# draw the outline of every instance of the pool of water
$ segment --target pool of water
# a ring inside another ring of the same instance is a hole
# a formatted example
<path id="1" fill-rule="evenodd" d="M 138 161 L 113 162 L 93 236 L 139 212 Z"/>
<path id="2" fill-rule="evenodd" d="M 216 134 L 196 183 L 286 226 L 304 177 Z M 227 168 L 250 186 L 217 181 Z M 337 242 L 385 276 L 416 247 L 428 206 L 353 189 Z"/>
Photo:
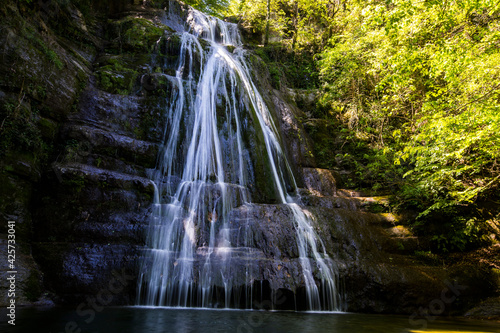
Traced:
<path id="1" fill-rule="evenodd" d="M 7 315 L 5 308 L 0 311 L 1 319 L 0 332 L 39 332 L 112 333 L 132 332 L 136 333 L 165 332 L 185 333 L 190 332 L 272 333 L 283 332 L 292 333 L 296 332 L 369 333 L 409 333 L 432 332 L 436 333 L 487 332 L 500 332 L 500 323 L 488 321 L 454 320 L 410 320 L 409 316 L 372 315 L 344 313 L 309 313 L 220 310 L 126 307 L 102 308 L 77 307 L 72 308 L 16 308 L 16 325 L 12 326 L 5 322 Z"/>

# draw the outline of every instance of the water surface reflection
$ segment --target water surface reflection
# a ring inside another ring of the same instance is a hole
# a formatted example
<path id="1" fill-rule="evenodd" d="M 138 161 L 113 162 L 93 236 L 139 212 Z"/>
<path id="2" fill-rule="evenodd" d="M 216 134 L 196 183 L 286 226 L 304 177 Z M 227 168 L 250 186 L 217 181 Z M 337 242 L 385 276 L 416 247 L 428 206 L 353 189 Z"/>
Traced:
<path id="1" fill-rule="evenodd" d="M 428 330 L 424 330 L 420 327 L 411 327 L 407 316 L 372 315 L 343 313 L 309 313 L 220 310 L 186 309 L 135 307 L 114 307 L 116 308 L 96 309 L 102 311 L 95 311 L 85 308 L 77 312 L 75 308 L 17 308 L 15 327 L 5 323 L 6 313 L 3 308 L 1 312 L 2 321 L 0 332 L 31 332 L 118 333 L 128 332 L 139 333 L 162 332 L 189 333 L 193 332 L 270 333 L 286 332 L 291 333 L 315 333 L 320 332 L 343 333 L 409 333 L 432 332 L 436 333 L 479 332 L 500 332 L 500 323 L 484 321 L 456 320 L 437 320 L 429 324 Z"/>

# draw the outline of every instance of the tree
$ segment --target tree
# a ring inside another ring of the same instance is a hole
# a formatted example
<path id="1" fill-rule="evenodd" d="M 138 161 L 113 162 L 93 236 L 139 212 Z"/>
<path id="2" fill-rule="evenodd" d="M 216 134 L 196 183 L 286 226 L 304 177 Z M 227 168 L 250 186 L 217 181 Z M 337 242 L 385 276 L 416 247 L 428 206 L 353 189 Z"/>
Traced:
<path id="1" fill-rule="evenodd" d="M 231 0 L 186 0 L 185 3 L 191 6 L 210 15 L 218 17 L 223 17 L 227 10 L 230 4 Z"/>
<path id="2" fill-rule="evenodd" d="M 265 40 L 265 45 L 268 45 L 269 41 L 269 37 L 270 21 L 271 7 L 270 0 L 267 0 L 267 10 L 266 23 Z"/>
<path id="3" fill-rule="evenodd" d="M 499 132 L 500 44 L 500 4 L 489 0 L 467 1 L 427 1 L 395 0 L 390 2 L 374 1 L 367 2 L 350 1 L 342 19 L 346 26 L 340 35 L 332 36 L 331 47 L 322 52 L 320 64 L 324 87 L 323 104 L 337 111 L 353 131 L 363 134 L 368 131 L 375 151 L 386 151 L 405 176 L 400 182 L 399 195 L 401 204 L 420 210 L 415 227 L 435 233 L 435 240 L 441 249 L 462 248 L 480 236 L 481 222 L 471 213 L 476 202 L 488 199 L 500 186 L 500 141 Z"/>

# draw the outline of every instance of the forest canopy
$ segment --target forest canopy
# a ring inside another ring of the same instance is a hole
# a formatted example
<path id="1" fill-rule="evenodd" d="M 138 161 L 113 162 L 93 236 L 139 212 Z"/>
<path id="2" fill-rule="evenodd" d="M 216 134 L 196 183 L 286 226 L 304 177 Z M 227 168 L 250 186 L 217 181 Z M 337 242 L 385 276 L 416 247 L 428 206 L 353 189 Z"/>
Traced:
<path id="1" fill-rule="evenodd" d="M 351 171 L 346 182 L 350 187 L 393 194 L 395 208 L 415 210 L 418 214 L 412 225 L 417 232 L 432 235 L 433 245 L 441 251 L 462 250 L 487 240 L 490 232 L 498 227 L 498 210 L 490 207 L 499 207 L 500 159 L 500 2 L 492 0 L 388 0 L 384 1 L 336 0 L 243 0 L 232 2 L 225 15 L 238 16 L 241 26 L 255 36 L 256 52 L 275 66 L 270 66 L 271 76 L 285 76 L 274 80 L 294 88 L 315 89 L 319 98 L 311 117 L 325 119 L 335 130 L 328 144 L 316 148 L 315 153 L 322 167 Z"/>

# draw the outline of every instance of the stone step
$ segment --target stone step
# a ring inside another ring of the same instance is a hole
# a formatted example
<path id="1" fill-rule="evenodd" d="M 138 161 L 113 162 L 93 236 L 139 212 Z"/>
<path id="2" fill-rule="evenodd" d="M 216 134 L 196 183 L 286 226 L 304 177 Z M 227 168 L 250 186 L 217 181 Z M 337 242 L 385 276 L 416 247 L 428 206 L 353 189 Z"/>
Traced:
<path id="1" fill-rule="evenodd" d="M 337 191 L 337 195 L 341 197 L 369 197 L 369 195 L 360 191 L 358 191 L 347 189 L 338 189 Z"/>
<path id="2" fill-rule="evenodd" d="M 139 192 L 152 196 L 154 192 L 154 186 L 151 180 L 145 178 L 103 169 L 89 165 L 77 163 L 69 163 L 65 164 L 59 163 L 54 163 L 52 167 L 58 179 L 61 183 L 73 181 L 81 181 L 88 182 L 95 185 L 99 185 L 104 188 L 109 188 L 131 190 L 139 190 Z"/>
<path id="3" fill-rule="evenodd" d="M 386 250 L 390 252 L 406 254 L 412 254 L 416 251 L 422 248 L 419 238 L 414 236 L 409 237 L 392 237 L 393 243 Z"/>
<path id="4" fill-rule="evenodd" d="M 80 97 L 80 112 L 71 115 L 67 124 L 88 126 L 98 129 L 115 133 L 139 140 L 145 140 L 148 142 L 160 143 L 163 139 L 164 127 L 163 110 L 164 106 L 157 103 L 147 105 L 142 97 L 131 95 L 127 96 L 112 94 L 101 90 L 97 90 L 92 86 L 83 91 Z"/>
<path id="5" fill-rule="evenodd" d="M 72 233 L 78 237 L 79 241 L 86 242 L 91 242 L 97 244 L 105 244 L 109 243 L 122 244 L 143 244 L 145 240 L 146 230 L 149 219 L 148 215 L 144 211 L 140 212 L 100 212 L 87 209 L 73 219 L 74 226 Z"/>
<path id="6" fill-rule="evenodd" d="M 385 196 L 377 197 L 359 197 L 351 196 L 353 197 L 337 196 L 325 196 L 311 195 L 310 191 L 301 188 L 299 191 L 303 203 L 308 206 L 319 206 L 327 208 L 338 208 L 352 210 L 363 210 L 377 213 L 386 211 L 389 204 L 389 198 Z"/>
<path id="7" fill-rule="evenodd" d="M 150 208 L 154 192 L 154 186 L 149 179 L 94 167 L 89 165 L 74 163 L 53 163 L 53 169 L 55 176 L 47 177 L 50 184 L 50 196 L 40 197 L 41 207 L 37 213 L 37 223 L 35 233 L 38 240 L 69 241 L 84 241 L 100 243 L 116 242 L 121 243 L 143 243 L 143 231 L 149 220 Z M 57 215 L 57 219 L 52 218 Z"/>
<path id="8" fill-rule="evenodd" d="M 159 147 L 154 143 L 135 139 L 129 136 L 118 134 L 114 132 L 87 125 L 70 125 L 65 128 L 67 138 L 79 141 L 79 145 L 78 154 L 85 154 L 85 150 L 97 154 L 112 157 L 119 159 L 124 159 L 131 163 L 140 165 L 152 169 L 155 165 Z M 87 144 L 83 144 L 85 141 Z"/>

